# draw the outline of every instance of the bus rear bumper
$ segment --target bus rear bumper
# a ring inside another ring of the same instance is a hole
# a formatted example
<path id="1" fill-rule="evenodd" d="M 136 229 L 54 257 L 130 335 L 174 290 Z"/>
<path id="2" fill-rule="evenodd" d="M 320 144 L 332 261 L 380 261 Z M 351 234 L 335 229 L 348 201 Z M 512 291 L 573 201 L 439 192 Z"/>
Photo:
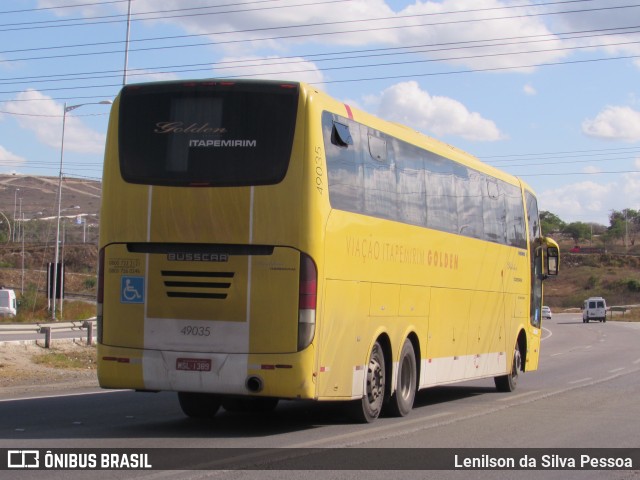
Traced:
<path id="1" fill-rule="evenodd" d="M 313 345 L 301 352 L 286 354 L 237 354 L 165 351 L 136 349 L 107 346 L 100 344 L 98 348 L 98 377 L 101 388 L 110 388 L 160 391 L 178 391 L 210 393 L 228 395 L 252 395 L 285 398 L 313 399 L 316 395 L 316 384 L 313 369 L 314 350 Z"/>

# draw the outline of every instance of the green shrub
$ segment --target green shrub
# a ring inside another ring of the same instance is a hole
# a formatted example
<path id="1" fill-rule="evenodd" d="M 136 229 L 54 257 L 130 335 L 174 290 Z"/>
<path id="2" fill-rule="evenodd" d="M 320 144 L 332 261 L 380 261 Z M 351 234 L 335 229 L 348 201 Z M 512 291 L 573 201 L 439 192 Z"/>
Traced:
<path id="1" fill-rule="evenodd" d="M 591 275 L 587 280 L 585 284 L 585 290 L 591 290 L 595 288 L 598 285 L 599 281 L 598 277 Z"/>
<path id="2" fill-rule="evenodd" d="M 627 289 L 631 292 L 640 292 L 640 280 L 631 279 L 627 281 L 626 286 L 627 284 Z"/>

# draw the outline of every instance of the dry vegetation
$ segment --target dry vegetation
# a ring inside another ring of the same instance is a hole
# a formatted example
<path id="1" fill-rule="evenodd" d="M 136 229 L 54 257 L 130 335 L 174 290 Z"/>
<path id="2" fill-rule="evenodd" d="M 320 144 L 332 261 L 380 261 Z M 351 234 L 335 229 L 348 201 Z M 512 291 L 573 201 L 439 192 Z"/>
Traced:
<path id="1" fill-rule="evenodd" d="M 640 257 L 605 254 L 594 255 L 564 254 L 561 261 L 561 273 L 559 277 L 545 282 L 545 303 L 555 309 L 560 310 L 567 308 L 579 308 L 582 304 L 583 300 L 592 296 L 601 296 L 605 298 L 609 306 L 618 305 L 640 305 Z"/>
<path id="2" fill-rule="evenodd" d="M 70 388 L 97 385 L 96 370 L 96 349 L 92 346 L 87 346 L 79 342 L 57 341 L 51 349 L 45 349 L 41 346 L 32 343 L 26 344 L 4 344 L 0 349 L 0 391 L 5 395 L 11 395 L 17 393 L 44 390 L 48 390 L 50 386 L 64 384 Z"/>

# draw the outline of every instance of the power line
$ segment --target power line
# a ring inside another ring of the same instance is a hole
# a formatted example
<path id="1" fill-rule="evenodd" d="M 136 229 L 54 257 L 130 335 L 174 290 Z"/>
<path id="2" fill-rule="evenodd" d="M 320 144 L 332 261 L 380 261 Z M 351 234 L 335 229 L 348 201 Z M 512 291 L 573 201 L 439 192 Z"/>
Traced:
<path id="1" fill-rule="evenodd" d="M 100 6 L 108 4 L 125 3 L 129 0 L 113 0 L 109 1 L 105 0 L 102 0 L 98 3 L 90 3 L 69 5 L 65 5 L 50 7 L 40 7 L 36 8 L 15 10 L 5 11 L 0 11 L 0 15 L 8 14 L 23 13 L 29 13 L 41 11 L 53 10 L 57 10 L 71 8 L 76 8 L 88 6 Z"/>
<path id="2" fill-rule="evenodd" d="M 633 55 L 613 57 L 568 61 L 539 63 L 537 64 L 528 64 L 500 67 L 489 67 L 485 68 L 460 70 L 444 72 L 422 73 L 418 73 L 403 75 L 395 75 L 379 77 L 359 78 L 336 80 L 326 80 L 321 83 L 326 84 L 368 81 L 393 80 L 416 77 L 421 77 L 447 75 L 453 75 L 470 73 L 500 71 L 526 69 L 550 66 L 577 64 L 637 58 L 640 58 L 640 55 Z M 312 84 L 317 84 L 321 82 L 309 82 Z"/>
<path id="3" fill-rule="evenodd" d="M 607 152 L 623 150 L 636 150 L 640 147 L 615 147 L 617 148 L 599 149 L 577 150 L 550 152 L 516 153 L 518 154 L 506 154 L 496 155 L 480 156 L 477 158 L 486 159 L 493 158 L 512 157 L 529 156 L 552 155 L 577 154 L 581 153 L 600 152 Z"/>
<path id="4" fill-rule="evenodd" d="M 498 71 L 518 70 L 552 66 L 570 65 L 608 61 L 625 60 L 636 58 L 640 58 L 640 54 L 602 58 L 597 58 L 578 60 L 515 65 L 510 66 L 469 69 L 440 72 L 419 73 L 373 77 L 365 77 L 334 80 L 325 80 L 321 82 L 309 82 L 310 85 L 360 82 L 387 80 L 395 80 L 408 78 L 465 74 L 472 73 Z M 23 102 L 49 100 L 65 100 L 95 98 L 97 96 L 110 96 L 114 93 L 108 93 L 100 94 L 96 93 L 91 96 L 60 97 L 41 99 L 0 99 L 0 103 L 15 102 Z M 85 86 L 65 87 L 45 90 L 49 91 L 59 91 L 83 89 L 100 88 L 121 87 L 120 83 L 116 84 L 92 85 Z M 261 72 L 255 74 L 237 75 L 226 77 L 232 79 L 247 78 L 261 76 Z M 312 70 L 300 70 L 296 71 L 270 72 L 270 75 L 301 73 L 308 72 Z M 19 91 L 1 93 L 18 93 Z"/>
<path id="5" fill-rule="evenodd" d="M 133 40 L 130 42 L 136 42 L 191 38 L 196 37 L 241 34 L 301 28 L 307 28 L 322 26 L 334 26 L 340 24 L 367 23 L 373 21 L 402 20 L 400 19 L 455 13 L 474 12 L 479 10 L 469 10 L 458 12 L 444 12 L 414 15 L 410 15 L 326 22 L 321 22 L 309 24 L 254 28 L 249 29 L 176 36 L 170 37 L 159 37 L 148 39 Z M 382 27 L 377 27 L 376 30 L 390 30 L 404 28 L 429 27 L 465 23 L 484 22 L 492 20 L 506 20 L 521 18 L 572 13 L 581 13 L 608 10 L 639 7 L 640 5 L 625 5 L 627 6 L 602 7 L 598 8 L 535 13 L 488 18 L 478 18 L 461 20 L 441 21 L 437 23 L 427 23 Z M 364 29 L 322 32 L 288 35 L 247 39 L 241 39 L 213 42 L 205 42 L 177 45 L 170 45 L 132 49 L 130 51 L 141 51 L 162 50 L 174 48 L 187 48 L 205 46 L 273 40 L 280 40 L 366 32 L 371 30 L 370 26 Z M 72 54 L 17 58 L 0 60 L 2 62 L 37 60 L 57 58 L 65 58 L 92 55 L 121 54 L 121 50 L 110 50 L 98 52 L 83 52 Z M 96 43 L 95 46 L 105 44 L 121 44 L 125 41 L 116 41 L 112 42 Z M 84 44 L 77 47 L 94 46 L 93 44 Z M 569 0 L 573 1 L 594 1 L 592 0 Z"/>
<path id="6" fill-rule="evenodd" d="M 35 117 L 56 118 L 61 118 L 65 115 L 41 114 L 23 113 L 19 112 L 5 111 L 0 110 L 0 114 L 14 115 L 19 116 Z M 70 117 L 83 117 L 104 116 L 109 115 L 109 113 L 96 113 L 92 114 L 76 114 L 72 115 L 68 114 L 65 116 Z"/>
<path id="7" fill-rule="evenodd" d="M 628 160 L 633 160 L 637 157 L 620 157 L 618 158 L 608 158 L 598 159 L 562 161 L 550 162 L 536 162 L 516 164 L 506 164 L 499 167 L 499 168 L 516 167 L 532 166 L 547 165 L 555 165 L 559 166 L 566 165 L 584 163 L 594 163 L 615 161 Z M 494 166 L 496 165 L 490 164 Z"/>
<path id="8" fill-rule="evenodd" d="M 486 163 L 500 168 L 503 166 L 516 166 L 513 161 L 526 160 L 524 157 L 534 157 L 532 163 L 518 164 L 517 166 L 537 165 L 540 160 L 551 160 L 556 159 L 594 157 L 615 154 L 640 154 L 640 149 L 637 147 L 627 147 L 623 148 L 594 150 L 580 150 L 561 152 L 537 154 L 533 153 L 506 155 L 483 157 L 477 156 Z M 585 163 L 591 161 L 601 161 L 609 159 L 597 160 L 599 159 L 592 159 L 588 160 L 581 160 L 562 162 L 558 163 Z M 501 157 L 506 157 L 506 159 L 491 161 L 486 161 L 488 159 Z M 623 157 L 614 159 L 617 160 L 634 159 L 637 157 Z"/>
<path id="9" fill-rule="evenodd" d="M 322 71 L 341 70 L 395 66 L 402 65 L 452 61 L 459 60 L 470 60 L 482 58 L 492 58 L 502 56 L 510 56 L 532 54 L 546 53 L 599 47 L 606 46 L 610 47 L 623 45 L 638 44 L 640 41 L 629 42 L 609 43 L 605 44 L 570 47 L 536 50 L 512 52 L 482 54 L 453 57 L 440 57 L 435 59 L 413 60 L 402 61 L 371 64 L 328 67 L 323 68 Z M 302 63 L 300 62 L 275 62 L 265 65 L 264 63 L 243 65 L 241 68 L 249 68 L 259 66 L 277 65 L 282 63 L 289 64 Z M 93 86 L 46 88 L 39 89 L 39 91 L 54 91 L 79 88 L 93 88 Z M 235 78 L 239 78 L 263 75 L 263 73 L 258 74 L 236 75 Z M 0 94 L 20 93 L 23 90 L 15 90 L 13 91 L 0 91 Z M 299 70 L 291 73 L 301 73 L 312 70 Z M 222 70 L 226 68 L 239 68 L 237 67 L 220 67 L 217 69 Z M 101 87 L 116 85 L 97 85 Z M 274 74 L 286 73 L 284 72 L 278 72 Z"/>
<path id="10" fill-rule="evenodd" d="M 0 31 L 14 31 L 66 27 L 100 25 L 98 24 L 121 23 L 127 21 L 127 15 L 117 14 L 112 15 L 107 15 L 69 19 L 49 20 L 46 21 L 0 24 L 0 27 L 10 27 L 15 26 L 18 28 L 11 28 L 1 29 Z M 354 0 L 329 0 L 324 2 L 297 4 L 277 5 L 277 6 L 248 9 L 231 10 L 219 12 L 213 12 L 173 15 L 164 15 L 156 17 L 140 18 L 131 18 L 130 21 L 135 22 L 154 20 L 163 20 L 173 18 L 179 18 L 210 15 L 218 15 L 234 13 L 290 8 L 328 3 L 338 3 L 351 2 Z M 253 2 L 237 3 L 232 3 L 212 6 L 185 8 L 132 13 L 132 17 L 147 15 L 208 9 L 227 7 L 236 7 L 240 5 L 246 5 L 264 3 L 269 3 L 280 0 L 262 0 Z M 571 0 L 574 1 L 593 1 L 591 0 Z M 103 20 L 93 22 L 86 20 Z M 33 25 L 26 27 L 21 25 Z M 79 23 L 68 23 L 70 22 L 81 22 Z"/>
<path id="11" fill-rule="evenodd" d="M 313 59 L 316 63 L 323 62 L 387 56 L 410 55 L 421 53 L 443 52 L 452 50 L 510 46 L 532 43 L 539 43 L 559 40 L 555 38 L 537 38 L 548 37 L 554 34 L 536 35 L 467 41 L 425 44 L 401 47 L 395 47 L 312 54 L 302 54 L 294 56 L 279 57 L 273 61 L 257 58 L 253 59 L 256 63 L 246 63 L 253 61 L 249 59 L 230 61 L 152 67 L 132 69 L 128 72 L 133 76 L 148 75 L 149 70 L 162 70 L 158 72 L 163 74 L 192 72 L 215 69 L 234 68 L 235 65 L 242 64 L 242 68 L 258 66 L 271 66 L 281 64 L 290 65 L 305 62 L 298 58 Z M 119 70 L 112 70 L 61 74 L 55 74 L 36 77 L 21 77 L 7 78 L 0 83 L 6 85 L 23 83 L 28 80 L 32 83 L 43 83 L 84 80 L 99 78 L 118 77 L 123 73 Z M 639 26 L 608 29 L 571 32 L 566 32 L 555 34 L 565 36 L 561 40 L 583 39 L 585 33 L 590 33 L 589 38 L 611 36 L 616 36 L 640 33 L 640 30 L 624 31 L 619 30 L 639 29 Z M 606 43 L 608 44 L 568 47 L 564 49 L 592 48 L 599 46 L 609 46 L 620 45 L 624 43 Z M 485 43 L 507 40 L 519 40 L 523 40 L 500 43 Z M 517 52 L 512 54 L 532 53 L 530 52 Z M 596 32 L 608 32 L 595 35 Z M 438 61 L 447 60 L 438 57 Z M 423 49 L 427 47 L 444 47 Z M 404 52 L 399 50 L 411 50 Z"/>
<path id="12" fill-rule="evenodd" d="M 556 176 L 579 175 L 591 175 L 614 174 L 640 173 L 640 170 L 625 170 L 621 171 L 614 171 L 592 172 L 562 172 L 564 173 L 557 172 L 539 173 L 525 174 L 512 174 L 519 177 L 547 176 Z"/>
<path id="13" fill-rule="evenodd" d="M 292 28 L 332 25 L 338 24 L 387 20 L 391 20 L 421 17 L 427 16 L 442 15 L 465 13 L 475 13 L 492 10 L 501 10 L 515 8 L 529 7 L 532 5 L 514 5 L 510 6 L 442 12 L 435 12 L 423 14 L 401 15 L 363 19 L 359 19 L 327 22 L 304 25 L 295 25 L 279 27 L 269 27 L 269 29 Z M 24 49 L 10 50 L 0 51 L 0 53 L 13 53 L 38 50 L 46 50 L 66 48 L 71 48 L 115 44 L 121 44 L 126 41 L 112 41 L 108 42 L 97 42 L 57 46 L 43 46 Z M 130 40 L 130 42 L 143 42 L 165 40 L 171 40 L 200 37 L 213 35 L 226 34 L 230 32 L 206 32 L 208 33 L 173 35 L 175 36 L 152 37 Z M 286 5 L 287 8 L 292 7 L 327 4 L 354 0 L 328 0 L 320 2 L 308 3 L 296 5 Z M 595 0 L 568 0 L 570 1 L 553 2 L 535 5 L 536 6 L 546 6 L 567 3 L 593 1 Z M 240 10 L 242 12 L 253 11 L 255 10 Z M 252 29 L 248 31 L 257 31 L 261 29 Z M 199 7 L 202 8 L 218 8 L 216 7 Z M 277 0 L 263 0 L 266 1 L 279 1 Z M 247 2 L 250 3 L 263 3 L 261 2 Z M 264 9 L 276 8 L 274 7 L 268 7 Z M 0 27 L 12 24 L 0 25 Z M 178 11 L 183 11 L 186 9 L 181 9 Z"/>

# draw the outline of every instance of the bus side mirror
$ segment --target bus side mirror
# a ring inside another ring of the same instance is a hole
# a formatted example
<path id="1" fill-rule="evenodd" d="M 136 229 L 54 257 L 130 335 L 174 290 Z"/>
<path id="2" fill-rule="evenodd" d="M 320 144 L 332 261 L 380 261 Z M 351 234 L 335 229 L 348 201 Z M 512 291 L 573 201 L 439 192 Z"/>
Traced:
<path id="1" fill-rule="evenodd" d="M 557 276 L 559 269 L 559 251 L 557 247 L 548 246 L 547 250 L 546 263 L 547 275 L 552 276 Z"/>

